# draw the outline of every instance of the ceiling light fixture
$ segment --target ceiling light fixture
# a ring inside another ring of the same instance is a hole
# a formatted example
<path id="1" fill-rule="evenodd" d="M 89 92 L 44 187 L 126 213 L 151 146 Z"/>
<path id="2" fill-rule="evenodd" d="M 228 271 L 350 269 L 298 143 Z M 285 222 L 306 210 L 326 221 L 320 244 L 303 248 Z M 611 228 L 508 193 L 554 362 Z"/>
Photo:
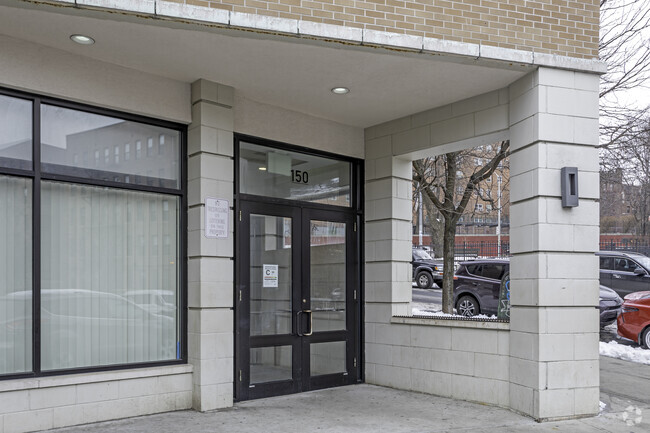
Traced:
<path id="1" fill-rule="evenodd" d="M 349 88 L 345 87 L 335 87 L 331 89 L 331 92 L 335 93 L 340 95 L 349 93 L 350 92 Z"/>
<path id="2" fill-rule="evenodd" d="M 86 45 L 91 45 L 95 43 L 94 39 L 88 36 L 79 34 L 74 34 L 70 36 L 71 40 L 79 44 Z"/>
<path id="3" fill-rule="evenodd" d="M 257 169 L 261 171 L 266 171 L 267 169 L 266 167 L 262 166 Z"/>

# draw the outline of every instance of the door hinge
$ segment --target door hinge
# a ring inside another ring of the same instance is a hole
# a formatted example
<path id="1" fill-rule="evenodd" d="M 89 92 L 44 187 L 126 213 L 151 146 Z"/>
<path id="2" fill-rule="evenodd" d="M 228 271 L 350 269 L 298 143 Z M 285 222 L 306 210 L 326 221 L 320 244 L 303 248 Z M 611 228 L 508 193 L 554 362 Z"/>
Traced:
<path id="1" fill-rule="evenodd" d="M 242 219 L 242 212 L 240 209 L 239 214 L 239 220 L 241 223 Z"/>
<path id="2" fill-rule="evenodd" d="M 355 221 L 353 227 L 354 232 L 358 231 L 357 230 L 357 224 Z"/>
<path id="3" fill-rule="evenodd" d="M 241 303 L 242 299 L 242 290 L 240 290 L 239 293 L 239 300 Z"/>
<path id="4" fill-rule="evenodd" d="M 353 365 L 356 369 L 357 365 L 357 361 L 356 356 L 353 360 Z"/>
<path id="5" fill-rule="evenodd" d="M 354 300 L 357 300 L 357 291 L 356 288 L 353 292 Z"/>
<path id="6" fill-rule="evenodd" d="M 239 370 L 239 380 L 241 383 L 242 379 L 242 370 Z"/>

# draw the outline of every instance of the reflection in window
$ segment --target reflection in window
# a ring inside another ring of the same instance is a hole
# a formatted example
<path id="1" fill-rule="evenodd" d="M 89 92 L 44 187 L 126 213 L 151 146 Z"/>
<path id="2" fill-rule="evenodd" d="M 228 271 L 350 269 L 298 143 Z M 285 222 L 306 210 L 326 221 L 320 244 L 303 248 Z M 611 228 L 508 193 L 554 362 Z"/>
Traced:
<path id="1" fill-rule="evenodd" d="M 133 183 L 168 188 L 178 188 L 180 184 L 180 174 L 178 169 L 180 133 L 170 129 L 72 109 L 41 104 L 41 124 L 42 134 L 41 149 L 42 170 L 48 173 L 71 175 L 90 179 L 103 180 L 123 179 L 125 174 L 136 175 Z M 166 135 L 173 152 L 169 152 L 166 157 L 151 157 L 154 137 L 162 133 Z M 74 159 L 73 155 L 89 148 L 103 155 L 103 163 L 97 159 L 91 168 L 85 163 Z M 135 142 L 136 159 L 141 159 L 137 162 L 130 157 L 130 142 Z M 162 178 L 145 178 L 144 173 L 162 173 Z M 142 140 L 147 140 L 146 156 L 142 154 Z M 114 143 L 124 143 L 124 158 L 120 156 L 122 144 Z"/>
<path id="2" fill-rule="evenodd" d="M 32 169 L 32 104 L 33 102 L 8 96 L 0 95 L 0 167 L 5 167 L 25 169 Z"/>

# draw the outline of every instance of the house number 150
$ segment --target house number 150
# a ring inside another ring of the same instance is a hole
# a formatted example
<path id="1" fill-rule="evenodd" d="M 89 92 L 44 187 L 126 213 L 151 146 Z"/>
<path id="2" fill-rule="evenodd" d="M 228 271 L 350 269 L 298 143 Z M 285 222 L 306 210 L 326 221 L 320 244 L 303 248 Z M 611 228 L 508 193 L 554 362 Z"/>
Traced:
<path id="1" fill-rule="evenodd" d="M 304 171 L 296 170 L 291 170 L 291 181 L 294 183 L 302 183 L 307 184 L 309 180 L 308 172 Z"/>

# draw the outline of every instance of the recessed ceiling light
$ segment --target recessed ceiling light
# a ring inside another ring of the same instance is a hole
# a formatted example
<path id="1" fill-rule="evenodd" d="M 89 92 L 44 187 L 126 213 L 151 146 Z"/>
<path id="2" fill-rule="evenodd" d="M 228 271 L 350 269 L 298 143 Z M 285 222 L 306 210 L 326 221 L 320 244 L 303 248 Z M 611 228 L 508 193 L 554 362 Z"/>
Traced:
<path id="1" fill-rule="evenodd" d="M 257 169 L 261 171 L 266 171 L 267 169 L 266 167 L 262 166 Z"/>
<path id="2" fill-rule="evenodd" d="M 91 45 L 95 43 L 94 39 L 88 36 L 79 34 L 74 34 L 70 36 L 71 40 L 79 44 L 86 45 Z"/>
<path id="3" fill-rule="evenodd" d="M 335 87 L 331 89 L 332 92 L 336 94 L 346 94 L 350 92 L 349 88 L 345 87 Z"/>

